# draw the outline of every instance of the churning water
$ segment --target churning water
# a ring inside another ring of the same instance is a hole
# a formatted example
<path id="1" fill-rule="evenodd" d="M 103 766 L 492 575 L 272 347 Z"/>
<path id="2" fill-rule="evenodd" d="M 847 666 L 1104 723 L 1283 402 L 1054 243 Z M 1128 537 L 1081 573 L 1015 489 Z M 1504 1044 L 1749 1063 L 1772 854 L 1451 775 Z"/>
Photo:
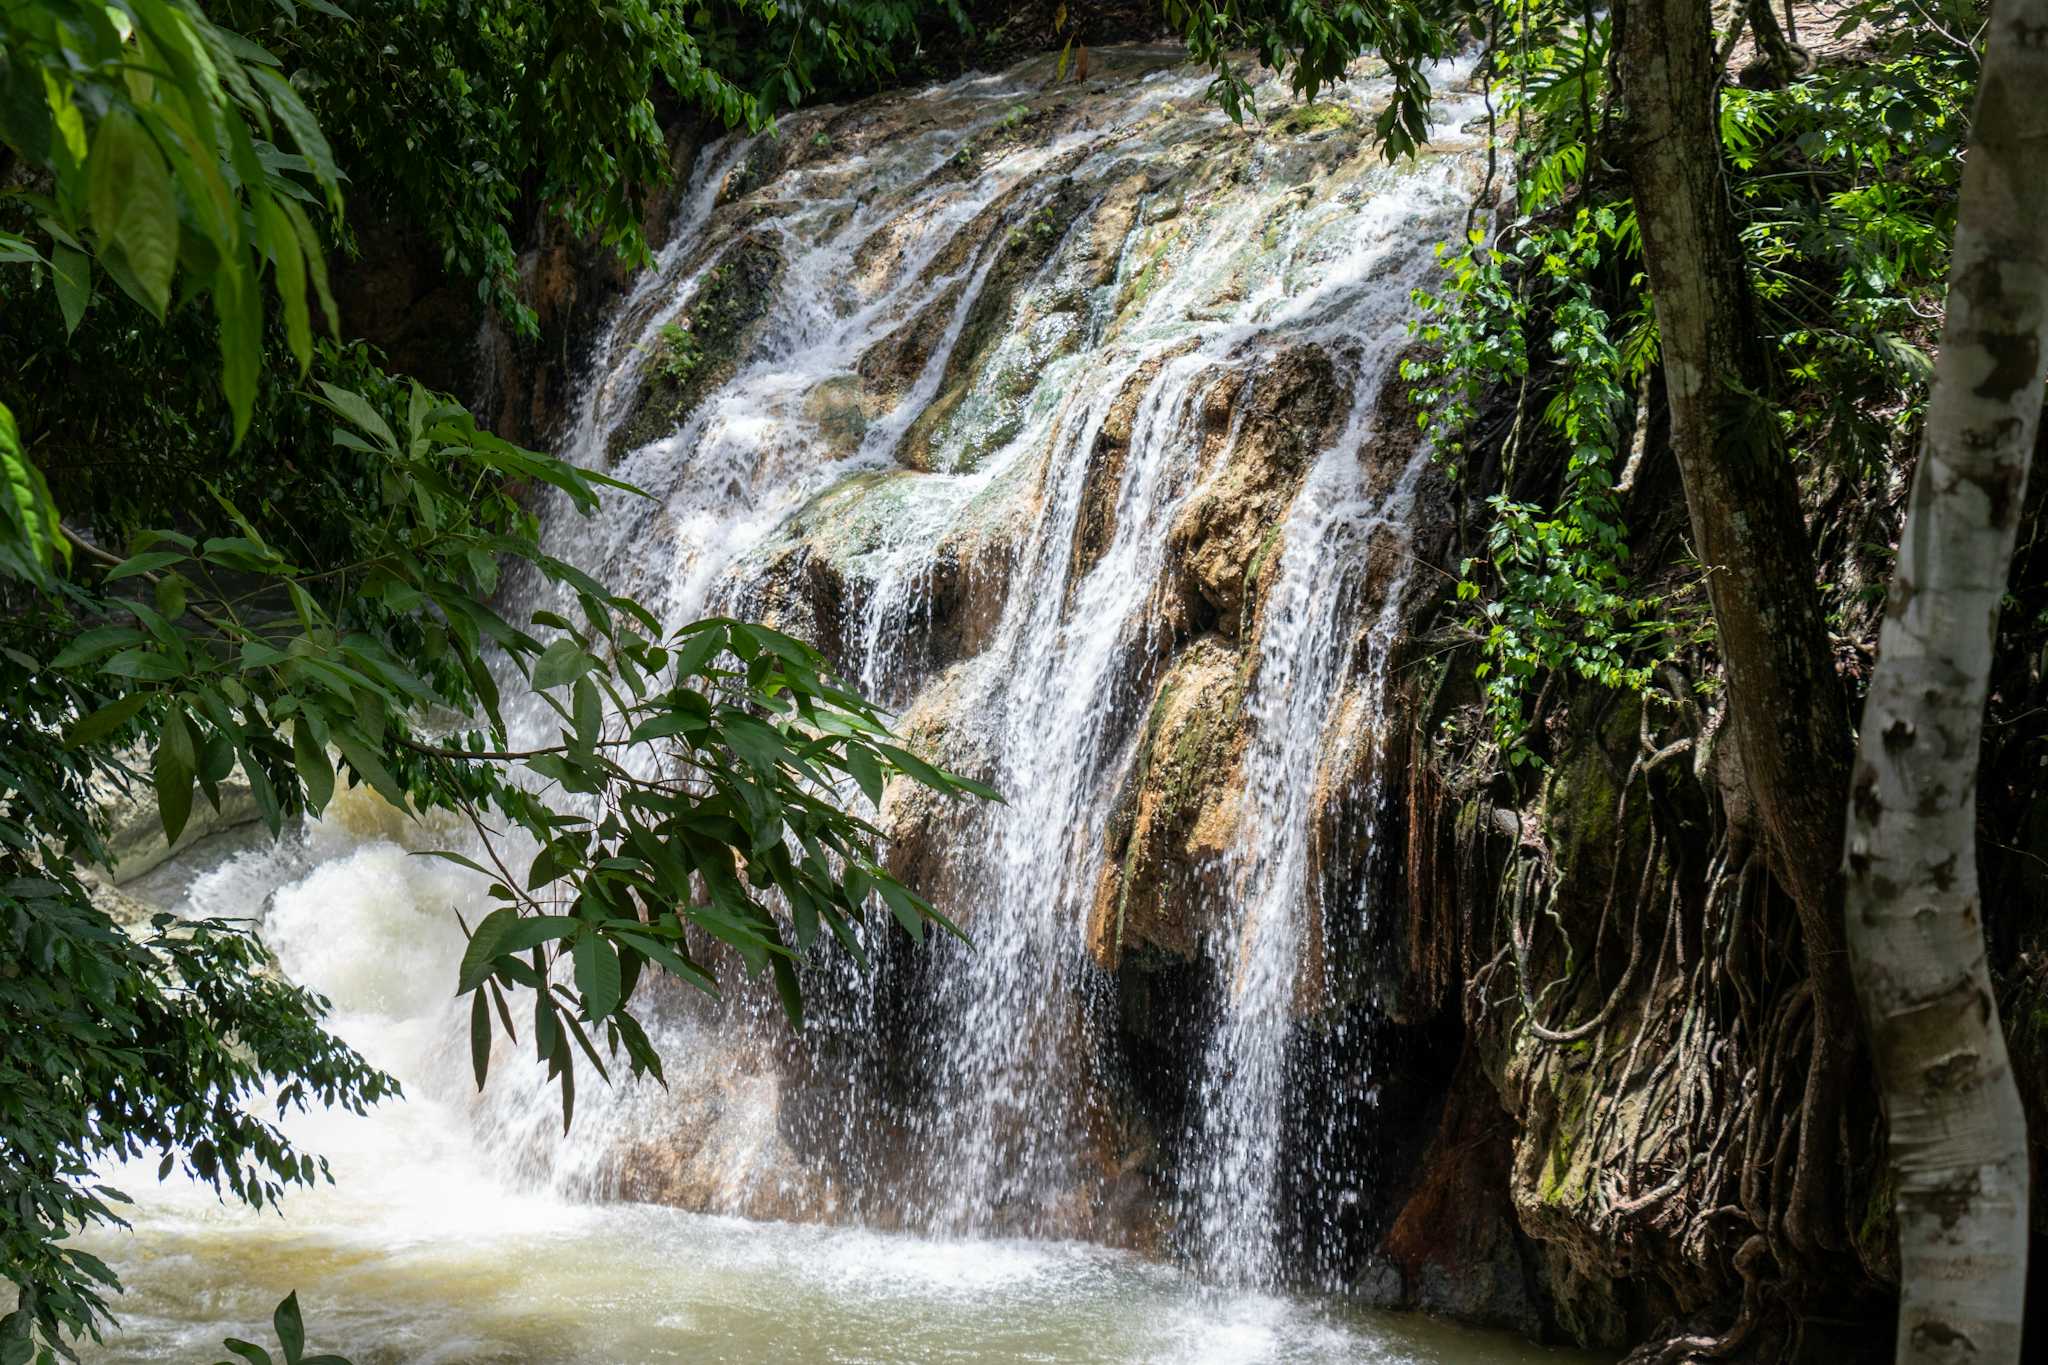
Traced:
<path id="1" fill-rule="evenodd" d="M 284 1217 L 224 1205 L 199 1186 L 154 1183 L 149 1160 L 108 1176 L 141 1199 L 134 1233 L 96 1233 L 88 1243 L 123 1273 L 122 1330 L 84 1358 L 102 1364 L 215 1360 L 224 1335 L 267 1341 L 270 1308 L 288 1291 L 299 1292 L 315 1349 L 343 1351 L 358 1365 L 507 1365 L 681 1361 L 713 1365 L 1012 1365 L 1023 1362 L 1345 1365 L 1520 1365 L 1552 1357 L 1507 1339 L 1394 1316 L 1343 1313 L 1281 1296 L 1212 1293 L 1163 1264 L 1081 1243 L 943 1239 L 702 1215 L 647 1205 L 574 1202 L 499 1167 L 478 1135 L 472 1083 L 445 1043 L 461 1025 L 445 991 L 462 949 L 449 912 L 478 907 L 476 888 L 448 865 L 407 854 L 420 841 L 374 801 L 345 793 L 327 818 L 278 847 L 237 851 L 231 836 L 155 877 L 151 889 L 197 913 L 226 913 L 254 898 L 272 906 L 265 925 L 285 970 L 334 998 L 338 1030 L 406 1081 L 408 1096 L 361 1119 L 341 1113 L 305 1114 L 289 1124 L 296 1138 L 333 1158 L 336 1184 L 289 1196 Z"/>
<path id="2" fill-rule="evenodd" d="M 1342 1024 L 1305 1043 L 1304 1019 L 1332 1017 L 1331 940 L 1371 922 L 1370 877 L 1332 877 L 1314 831 L 1334 798 L 1346 802 L 1345 859 L 1370 860 L 1387 656 L 1398 630 L 1423 455 L 1379 425 L 1409 300 L 1474 191 L 1472 163 L 1455 138 L 1414 163 L 1388 167 L 1359 150 L 1356 111 L 1285 132 L 1236 129 L 1163 53 L 1097 53 L 1095 81 L 1054 87 L 1045 63 L 786 123 L 778 142 L 735 140 L 700 154 L 668 246 L 600 337 L 567 450 L 648 490 L 587 521 L 550 509 L 549 547 L 679 622 L 712 610 L 759 617 L 817 639 L 937 757 L 1006 791 L 1002 808 L 882 811 L 975 941 L 893 953 L 867 978 L 832 960 L 807 968 L 817 1014 L 796 1042 L 743 991 L 716 1010 L 661 996 L 635 1006 L 668 1062 L 670 1086 L 586 1084 L 566 1139 L 552 1097 L 507 1049 L 476 1096 L 452 984 L 464 917 L 486 908 L 474 877 L 413 851 L 462 842 L 458 830 L 407 825 L 359 793 L 282 843 L 191 862 L 156 894 L 204 913 L 253 913 L 288 974 L 335 999 L 337 1031 L 403 1080 L 408 1097 L 365 1120 L 323 1113 L 292 1122 L 296 1137 L 335 1160 L 336 1188 L 289 1197 L 284 1218 L 223 1209 L 198 1189 L 151 1189 L 132 1235 L 95 1237 L 134 1284 L 112 1360 L 187 1359 L 297 1286 L 320 1339 L 365 1361 L 1509 1361 L 1527 1348 L 1313 1306 L 1276 1288 L 1315 1275 L 1283 1235 L 1283 1160 L 1334 1189 L 1364 1180 L 1312 1133 L 1284 1153 L 1277 1137 L 1309 1090 L 1370 1110 L 1370 1080 L 1328 1061 L 1346 1048 Z M 1232 812 L 1199 874 L 1216 892 L 1190 923 L 1210 985 L 1186 1079 L 1185 1131 L 1155 1134 L 1152 1209 L 1106 1215 L 1099 1132 L 1115 1104 L 1102 1055 L 1117 966 L 1088 945 L 1115 814 L 1148 743 L 1147 716 L 1191 637 L 1239 662 Z M 1312 353 L 1330 411 L 1253 412 L 1270 382 Z M 1212 546 L 1236 504 L 1263 497 L 1249 567 Z M 1315 435 L 1293 464 L 1271 457 L 1274 425 Z M 1362 76 L 1345 99 L 1367 115 L 1384 90 Z M 1153 1245 L 1163 1260 L 1088 1245 L 1081 1236 Z M 686 325 L 702 354 L 663 354 Z"/>

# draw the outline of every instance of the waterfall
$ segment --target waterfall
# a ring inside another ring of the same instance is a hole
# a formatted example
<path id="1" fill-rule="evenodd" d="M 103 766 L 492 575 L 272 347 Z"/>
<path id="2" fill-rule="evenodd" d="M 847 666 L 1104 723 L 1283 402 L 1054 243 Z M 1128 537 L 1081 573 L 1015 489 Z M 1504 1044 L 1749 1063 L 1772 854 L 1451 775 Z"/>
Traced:
<path id="1" fill-rule="evenodd" d="M 885 803 L 883 818 L 973 941 L 905 955 L 872 930 L 876 974 L 812 963 L 813 1038 L 790 1044 L 758 1005 L 662 1004 L 648 1023 L 697 1073 L 671 1096 L 627 1084 L 592 1100 L 565 1150 L 521 1097 L 490 1100 L 497 1140 L 576 1189 L 659 1197 L 727 1211 L 860 1219 L 958 1233 L 1117 1236 L 1099 1129 L 1118 1123 L 1113 1053 L 1128 905 L 1179 897 L 1209 985 L 1179 1006 L 1203 1040 L 1187 1068 L 1185 1119 L 1155 1190 L 1190 1255 L 1219 1278 L 1269 1285 L 1287 1261 L 1282 1165 L 1323 1160 L 1295 1111 L 1305 1086 L 1369 1107 L 1371 1086 L 1326 1065 L 1347 1028 L 1327 969 L 1339 941 L 1370 928 L 1370 896 L 1317 868 L 1316 829 L 1334 799 L 1351 811 L 1347 857 L 1371 859 L 1388 654 L 1401 620 L 1409 522 L 1427 460 L 1379 415 L 1434 243 L 1456 232 L 1475 184 L 1455 137 L 1411 165 L 1382 165 L 1357 129 L 1386 91 L 1368 75 L 1343 92 L 1345 115 L 1301 129 L 1233 127 L 1205 97 L 1206 78 L 1145 49 L 1104 54 L 1087 85 L 1057 86 L 1042 65 L 958 81 L 915 98 L 795 115 L 774 136 L 731 140 L 702 154 L 657 268 L 640 277 L 598 343 L 567 453 L 648 489 L 590 521 L 551 515 L 550 549 L 655 604 L 672 623 L 714 610 L 758 617 L 814 639 L 944 762 L 997 783 L 1008 804 L 980 811 Z M 1185 659 L 1197 648 L 1236 667 L 1234 804 L 1176 889 L 1118 884 L 1112 925 L 1100 886 L 1151 761 L 1146 746 Z M 696 370 L 664 381 L 658 357 L 679 326 L 690 330 Z M 1309 367 L 1312 401 L 1269 396 Z M 1291 464 L 1271 452 L 1304 432 L 1313 447 Z"/>
<path id="2" fill-rule="evenodd" d="M 792 115 L 775 134 L 727 139 L 700 152 L 655 265 L 636 279 L 597 340 L 562 453 L 644 488 L 587 518 L 544 507 L 547 550 L 640 599 L 672 625 L 712 612 L 754 617 L 816 641 L 938 761 L 999 786 L 1005 805 L 956 805 L 893 789 L 878 812 L 896 865 L 972 937 L 913 950 L 885 915 L 862 930 L 875 968 L 863 975 L 837 952 L 805 965 L 812 1022 L 792 1038 L 765 993 L 647 989 L 633 1007 L 666 1060 L 669 1084 L 584 1085 L 569 1134 L 524 1056 L 503 1041 L 485 1093 L 473 1095 L 459 1009 L 444 994 L 462 945 L 450 909 L 473 919 L 486 900 L 471 874 L 402 850 L 462 843 L 461 830 L 400 830 L 358 792 L 281 848 L 242 855 L 203 877 L 193 903 L 270 900 L 264 929 L 289 971 L 334 996 L 343 1033 L 405 1079 L 414 1121 L 358 1155 L 370 1170 L 452 1143 L 508 1212 L 568 1227 L 560 1197 L 644 1200 L 709 1212 L 986 1237 L 1078 1238 L 1182 1255 L 1214 1279 L 1265 1289 L 1319 1269 L 1303 1187 L 1336 1207 L 1371 1176 L 1347 1167 L 1346 1126 L 1368 1121 L 1374 1092 L 1356 1031 L 1370 1020 L 1372 983 L 1348 969 L 1374 924 L 1372 861 L 1416 507 L 1430 476 L 1410 418 L 1391 416 L 1410 296 L 1478 188 L 1470 146 L 1451 132 L 1415 162 L 1384 164 L 1364 134 L 1388 87 L 1362 72 L 1318 118 L 1288 119 L 1283 89 L 1259 88 L 1271 125 L 1233 126 L 1173 50 L 1099 50 L 1088 82 L 1057 82 L 1049 59 L 903 96 Z M 511 724 L 543 734 L 553 714 L 508 697 Z M 530 584 L 510 589 L 516 608 L 559 607 Z M 392 1199 L 446 1199 L 422 1178 Z"/>

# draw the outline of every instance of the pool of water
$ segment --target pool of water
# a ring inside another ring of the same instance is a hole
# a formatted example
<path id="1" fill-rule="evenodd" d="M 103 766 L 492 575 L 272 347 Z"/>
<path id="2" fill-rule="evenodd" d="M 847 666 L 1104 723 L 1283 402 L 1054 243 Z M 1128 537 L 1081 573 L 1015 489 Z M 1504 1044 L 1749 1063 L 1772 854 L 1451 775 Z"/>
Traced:
<path id="1" fill-rule="evenodd" d="M 263 906 L 261 930 L 290 976 L 334 998 L 336 1030 L 402 1079 L 408 1094 L 360 1117 L 340 1110 L 293 1115 L 285 1125 L 296 1143 L 331 1160 L 334 1183 L 288 1194 L 279 1213 L 230 1205 L 180 1176 L 158 1183 L 153 1159 L 104 1173 L 135 1199 L 132 1230 L 96 1230 L 82 1244 L 114 1265 L 128 1289 L 114 1302 L 121 1326 L 81 1356 L 96 1364 L 217 1361 L 225 1335 L 271 1343 L 270 1311 L 287 1292 L 298 1292 L 313 1350 L 342 1353 L 358 1365 L 568 1365 L 684 1361 L 713 1365 L 1005 1365 L 1046 1361 L 1111 1365 L 1559 1365 L 1587 1359 L 1410 1315 L 1374 1314 L 1326 1301 L 1215 1288 L 1143 1257 L 1076 1242 L 964 1240 L 709 1216 L 641 1204 L 591 1202 L 521 1171 L 483 1137 L 498 1110 L 523 1105 L 554 1134 L 557 1098 L 531 1067 L 494 1070 L 489 1096 L 475 1093 L 451 980 L 463 942 L 450 908 L 480 909 L 466 872 L 407 852 L 403 831 L 365 793 L 348 793 L 323 819 L 275 844 L 242 834 L 213 839 L 162 868 L 136 889 L 190 914 Z"/>
<path id="2" fill-rule="evenodd" d="M 947 1240 L 702 1216 L 642 1205 L 578 1206 L 475 1190 L 435 1192 L 432 1219 L 398 1218 L 400 1208 L 345 1210 L 340 1189 L 298 1202 L 288 1218 L 254 1215 L 183 1197 L 147 1205 L 134 1234 L 95 1239 L 128 1279 L 120 1332 L 84 1358 L 100 1363 L 214 1359 L 224 1334 L 269 1342 L 269 1310 L 289 1289 L 298 1289 L 313 1349 L 344 1351 L 359 1365 L 689 1361 L 717 1365 L 1082 1362 L 1283 1363 L 1290 1365 L 1562 1365 L 1573 1357 L 1411 1316 L 1360 1313 L 1295 1299 L 1207 1290 L 1169 1268 L 1091 1245 Z"/>

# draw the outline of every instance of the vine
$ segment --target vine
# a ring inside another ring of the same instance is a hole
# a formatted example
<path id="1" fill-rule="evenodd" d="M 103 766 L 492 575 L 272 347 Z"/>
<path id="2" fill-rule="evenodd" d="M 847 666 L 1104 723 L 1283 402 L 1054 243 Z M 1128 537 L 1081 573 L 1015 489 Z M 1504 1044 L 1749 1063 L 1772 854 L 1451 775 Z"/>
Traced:
<path id="1" fill-rule="evenodd" d="M 1642 693 L 1670 648 L 1660 599 L 1635 594 L 1628 571 L 1628 535 L 1618 495 L 1621 422 L 1654 348 L 1613 340 L 1614 326 L 1590 284 L 1606 250 L 1633 230 L 1632 218 L 1605 207 L 1576 213 L 1571 227 L 1519 233 L 1490 249 L 1475 235 L 1460 253 L 1441 252 L 1449 283 L 1444 293 L 1415 292 L 1422 315 L 1410 327 L 1431 353 L 1402 367 L 1436 457 L 1455 480 L 1465 473 L 1467 445 L 1485 393 L 1514 386 L 1521 394 L 1503 453 L 1501 490 L 1489 496 L 1484 552 L 1461 560 L 1456 597 L 1472 609 L 1462 624 L 1479 639 L 1481 658 L 1475 669 L 1494 739 L 1511 765 L 1541 765 L 1528 743 L 1532 693 L 1545 675 L 1564 670 L 1606 686 Z M 1552 395 L 1538 419 L 1539 430 L 1563 448 L 1563 472 L 1554 505 L 1514 496 L 1515 462 L 1533 437 L 1524 430 L 1531 366 L 1528 330 L 1538 313 L 1548 316 L 1547 352 L 1557 371 L 1542 378 Z"/>

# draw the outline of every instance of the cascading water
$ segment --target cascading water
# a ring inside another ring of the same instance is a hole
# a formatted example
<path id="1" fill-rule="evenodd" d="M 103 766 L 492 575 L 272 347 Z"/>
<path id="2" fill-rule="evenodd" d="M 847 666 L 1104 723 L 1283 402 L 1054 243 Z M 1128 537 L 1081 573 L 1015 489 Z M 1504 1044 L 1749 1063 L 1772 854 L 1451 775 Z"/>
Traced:
<path id="1" fill-rule="evenodd" d="M 777 138 L 735 139 L 701 153 L 656 269 L 639 278 L 598 341 L 566 453 L 647 489 L 588 520 L 547 509 L 549 548 L 678 622 L 715 611 L 757 617 L 819 641 L 934 757 L 1002 788 L 1002 807 L 938 806 L 892 791 L 880 814 L 899 862 L 973 938 L 909 951 L 885 922 L 866 931 L 878 968 L 864 977 L 837 957 L 808 965 L 814 1018 L 797 1040 L 746 990 L 716 1006 L 672 992 L 635 1006 L 668 1062 L 670 1085 L 586 1086 L 569 1136 L 511 1049 L 473 1097 L 459 1018 L 445 991 L 462 944 L 448 911 L 482 904 L 469 874 L 402 854 L 459 834 L 401 829 L 360 799 L 280 847 L 240 853 L 192 884 L 191 905 L 268 901 L 265 931 L 289 972 L 336 997 L 340 1030 L 407 1082 L 406 1120 L 367 1140 L 324 1117 L 315 1138 L 377 1213 L 367 1225 L 325 1195 L 305 1201 L 375 1243 L 415 1209 L 493 1208 L 477 1236 L 588 1250 L 611 1218 L 573 1200 L 627 1197 L 717 1213 L 874 1225 L 977 1240 L 978 1288 L 872 1234 L 783 1231 L 776 1276 L 801 1280 L 833 1257 L 873 1269 L 905 1256 L 918 1313 L 950 1295 L 1034 1325 L 977 1357 L 1127 1360 L 1263 1359 L 1414 1358 L 1384 1336 L 1287 1317 L 1246 1327 L 1247 1295 L 1193 1309 L 1172 1272 L 1075 1246 L 1033 1251 L 1006 1235 L 1178 1247 L 1215 1281 L 1267 1291 L 1304 1270 L 1284 1228 L 1290 1169 L 1357 1183 L 1301 1119 L 1304 1090 L 1370 1095 L 1328 1064 L 1348 1027 L 1331 965 L 1372 909 L 1316 833 L 1343 807 L 1350 864 L 1369 858 L 1389 655 L 1402 621 L 1408 528 L 1427 462 L 1383 414 L 1412 289 L 1476 189 L 1470 161 L 1453 142 L 1408 165 L 1382 165 L 1357 130 L 1383 89 L 1362 77 L 1334 113 L 1254 131 L 1233 127 L 1165 51 L 1098 51 L 1090 83 L 1057 85 L 1048 63 L 787 121 Z M 492 1320 L 405 1359 L 616 1358 L 670 1337 L 619 1335 L 599 1349 Z M 1178 1078 L 1132 1080 L 1131 1029 L 1167 1016 L 1187 1040 Z M 773 1335 L 730 1360 L 923 1358 Z M 384 1293 L 344 1231 L 292 1265 Z M 705 1236 L 749 1266 L 733 1224 L 664 1224 L 642 1209 L 628 1221 L 660 1247 Z M 1197 1336 L 1104 1327 L 1119 1311 L 1167 1303 Z M 180 1205 L 163 1254 L 191 1258 L 205 1218 Z M 1153 970 L 1205 985 L 1172 998 L 1134 995 Z M 404 1314 L 351 1320 L 361 1332 L 416 1333 Z M 432 1262 L 440 1228 L 415 1228 L 409 1266 Z M 513 721 L 544 735 L 552 713 L 512 707 Z"/>

